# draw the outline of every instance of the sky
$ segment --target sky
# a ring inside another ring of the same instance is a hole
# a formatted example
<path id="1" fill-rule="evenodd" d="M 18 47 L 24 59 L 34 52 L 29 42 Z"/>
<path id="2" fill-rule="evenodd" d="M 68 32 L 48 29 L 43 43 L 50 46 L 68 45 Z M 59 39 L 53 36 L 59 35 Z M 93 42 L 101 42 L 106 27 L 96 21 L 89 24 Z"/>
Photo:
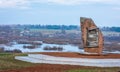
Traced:
<path id="1" fill-rule="evenodd" d="M 120 28 L 120 0 L 0 0 L 0 25 L 11 24 L 38 24 L 45 25 L 49 24 L 54 25 L 80 25 L 80 17 L 85 17 L 92 18 L 97 26 L 119 26 Z"/>

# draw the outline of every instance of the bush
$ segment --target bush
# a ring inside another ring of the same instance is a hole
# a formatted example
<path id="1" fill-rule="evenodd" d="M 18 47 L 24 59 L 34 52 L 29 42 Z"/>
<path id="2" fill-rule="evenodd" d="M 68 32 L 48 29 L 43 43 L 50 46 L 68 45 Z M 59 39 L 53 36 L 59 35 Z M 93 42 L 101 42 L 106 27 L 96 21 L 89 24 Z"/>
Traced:
<path id="1" fill-rule="evenodd" d="M 22 51 L 18 49 L 13 49 L 15 50 L 7 50 L 3 52 L 10 53 L 22 53 Z"/>
<path id="2" fill-rule="evenodd" d="M 64 49 L 61 47 L 55 47 L 57 46 L 51 47 L 47 46 L 43 48 L 45 49 L 43 50 L 53 50 L 58 51 L 62 51 Z"/>
<path id="3" fill-rule="evenodd" d="M 23 48 L 34 49 L 35 47 L 35 45 L 30 45 L 32 46 L 23 46 Z"/>
<path id="4" fill-rule="evenodd" d="M 0 52 L 4 52 L 4 47 L 2 47 L 1 49 L 0 47 Z"/>
<path id="5" fill-rule="evenodd" d="M 13 52 L 14 53 L 22 53 L 22 51 L 18 49 L 14 49 Z"/>

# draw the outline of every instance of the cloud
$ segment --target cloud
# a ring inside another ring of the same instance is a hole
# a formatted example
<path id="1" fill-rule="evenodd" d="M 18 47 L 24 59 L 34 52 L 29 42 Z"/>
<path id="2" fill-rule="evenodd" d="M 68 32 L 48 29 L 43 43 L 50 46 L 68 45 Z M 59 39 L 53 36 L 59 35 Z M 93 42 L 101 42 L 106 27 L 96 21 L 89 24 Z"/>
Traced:
<path id="1" fill-rule="evenodd" d="M 22 7 L 20 8 L 27 6 L 29 3 L 29 1 L 25 0 L 0 0 L 0 8 L 9 8 L 12 7 L 10 8 L 18 7 Z"/>
<path id="2" fill-rule="evenodd" d="M 56 4 L 69 5 L 73 5 L 86 4 L 92 4 L 96 3 L 107 4 L 120 4 L 119 0 L 34 0 L 34 1 L 48 3 L 52 3 Z"/>
<path id="3" fill-rule="evenodd" d="M 15 7 L 20 8 L 28 8 L 31 4 L 38 3 L 44 3 L 53 4 L 66 5 L 74 5 L 87 4 L 101 3 L 102 4 L 120 4 L 119 0 L 0 0 L 0 8 L 17 8 Z"/>
<path id="4" fill-rule="evenodd" d="M 113 10 L 119 10 L 120 12 L 120 7 L 114 7 Z"/>

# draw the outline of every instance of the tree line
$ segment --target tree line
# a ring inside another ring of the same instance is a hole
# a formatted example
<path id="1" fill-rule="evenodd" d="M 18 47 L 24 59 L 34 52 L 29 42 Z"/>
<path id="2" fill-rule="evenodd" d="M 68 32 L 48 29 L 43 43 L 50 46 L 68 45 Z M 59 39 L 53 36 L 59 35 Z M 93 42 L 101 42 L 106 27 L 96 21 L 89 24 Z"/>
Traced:
<path id="1" fill-rule="evenodd" d="M 60 30 L 58 29 L 67 30 L 81 30 L 80 27 L 81 26 L 73 25 L 47 25 L 35 24 L 31 24 L 23 25 L 17 24 L 19 25 L 0 25 L 0 31 L 3 30 L 10 30 L 11 28 L 14 29 L 51 29 Z M 101 27 L 99 28 L 103 31 L 109 31 L 120 32 L 120 27 Z"/>
<path id="2" fill-rule="evenodd" d="M 102 29 L 101 27 L 102 31 L 111 31 L 116 32 L 120 32 L 120 27 L 102 27 Z"/>
<path id="3" fill-rule="evenodd" d="M 33 29 L 53 29 L 57 30 L 61 29 L 68 30 L 73 30 L 81 28 L 80 27 L 76 25 L 42 25 L 39 24 L 35 25 L 18 25 L 16 26 L 20 28 Z"/>

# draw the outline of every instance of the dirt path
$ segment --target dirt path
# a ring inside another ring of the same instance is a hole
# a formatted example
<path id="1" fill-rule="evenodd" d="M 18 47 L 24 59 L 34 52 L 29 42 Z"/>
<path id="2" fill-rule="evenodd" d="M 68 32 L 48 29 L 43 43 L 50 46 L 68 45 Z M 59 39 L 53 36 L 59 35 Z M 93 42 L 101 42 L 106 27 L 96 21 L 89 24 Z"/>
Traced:
<path id="1" fill-rule="evenodd" d="M 64 65 L 59 65 L 45 64 L 41 64 L 33 67 L 29 67 L 20 69 L 8 70 L 4 71 L 6 70 L 2 71 L 0 71 L 1 72 L 65 72 L 66 70 L 79 69 L 85 69 L 89 68 L 89 69 L 94 67 L 90 67 L 78 66 Z"/>

